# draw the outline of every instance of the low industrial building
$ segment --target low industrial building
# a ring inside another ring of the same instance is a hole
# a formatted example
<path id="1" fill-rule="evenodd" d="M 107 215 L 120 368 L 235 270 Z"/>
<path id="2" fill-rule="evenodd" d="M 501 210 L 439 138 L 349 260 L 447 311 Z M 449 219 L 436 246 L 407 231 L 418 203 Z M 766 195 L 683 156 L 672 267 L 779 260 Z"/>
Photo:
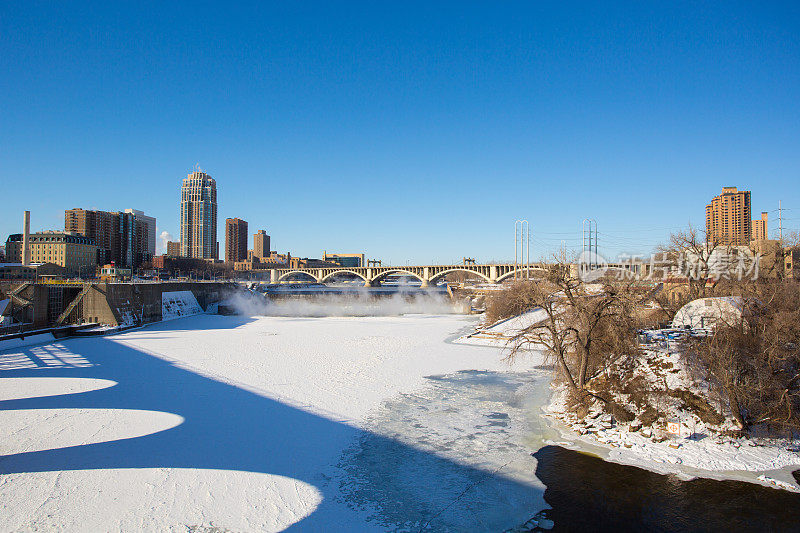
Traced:
<path id="1" fill-rule="evenodd" d="M 121 281 L 130 280 L 132 275 L 132 271 L 130 268 L 118 267 L 114 264 L 107 264 L 102 267 L 100 271 L 100 281 Z"/>
<path id="2" fill-rule="evenodd" d="M 27 265 L 23 265 L 20 263 L 0 263 L 0 280 L 36 281 L 46 279 L 60 279 L 65 277 L 66 273 L 66 269 L 58 265 L 51 263 L 34 263 Z"/>

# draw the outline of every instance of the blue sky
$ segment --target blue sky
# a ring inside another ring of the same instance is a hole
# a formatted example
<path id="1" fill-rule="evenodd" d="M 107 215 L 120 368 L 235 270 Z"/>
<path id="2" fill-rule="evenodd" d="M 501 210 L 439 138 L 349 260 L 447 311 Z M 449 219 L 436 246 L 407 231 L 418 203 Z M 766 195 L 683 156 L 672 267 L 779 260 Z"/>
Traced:
<path id="1" fill-rule="evenodd" d="M 534 257 L 579 244 L 582 218 L 591 217 L 599 222 L 601 254 L 647 253 L 673 229 L 704 223 L 704 205 L 726 185 L 752 190 L 753 212 L 771 211 L 770 230 L 776 229 L 778 200 L 787 208 L 785 226 L 800 228 L 800 3 L 568 3 L 297 2 L 241 4 L 160 2 L 106 3 L 5 2 L 0 10 L 0 239 L 21 230 L 22 210 L 31 209 L 33 230 L 63 228 L 63 209 L 76 207 L 122 210 L 131 206 L 158 218 L 159 229 L 178 237 L 179 182 L 197 163 L 218 181 L 220 229 L 226 217 L 244 217 L 252 231 L 267 229 L 275 249 L 313 258 L 328 252 L 361 252 L 394 264 L 460 261 L 465 254 L 481 261 L 512 259 L 514 219 L 527 218 L 532 226 Z"/>

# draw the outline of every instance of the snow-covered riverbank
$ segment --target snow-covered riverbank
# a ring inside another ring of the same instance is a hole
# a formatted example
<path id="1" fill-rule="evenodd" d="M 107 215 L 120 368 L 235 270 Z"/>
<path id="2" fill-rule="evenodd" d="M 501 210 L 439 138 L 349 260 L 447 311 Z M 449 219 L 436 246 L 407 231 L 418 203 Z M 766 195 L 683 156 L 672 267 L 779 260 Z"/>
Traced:
<path id="1" fill-rule="evenodd" d="M 641 427 L 641 424 L 619 424 L 595 410 L 587 419 L 579 419 L 565 407 L 566 390 L 555 390 L 544 410 L 561 435 L 558 443 L 573 449 L 594 453 L 610 461 L 639 467 L 660 473 L 676 473 L 685 478 L 698 476 L 720 479 L 736 479 L 799 492 L 800 487 L 791 472 L 800 467 L 800 443 L 783 438 L 738 438 L 720 435 L 720 429 L 734 430 L 732 420 L 714 427 L 708 427 L 696 416 L 680 408 L 680 402 L 673 401 L 678 434 L 670 436 L 664 428 Z M 546 318 L 542 311 L 535 310 L 465 334 L 454 341 L 460 344 L 495 347 L 506 350 L 510 339 L 521 330 Z M 658 376 L 670 389 L 704 391 L 689 379 L 676 350 L 654 350 L 648 356 L 655 368 L 668 368 L 672 370 Z M 535 352 L 534 357 L 537 363 L 541 363 L 541 355 Z"/>
<path id="2" fill-rule="evenodd" d="M 349 318 L 254 318 L 201 315 L 166 322 L 108 337 L 76 338 L 2 353 L 0 416 L 8 431 L 0 435 L 0 530 L 182 530 L 189 528 L 229 530 L 357 530 L 418 529 L 426 525 L 434 530 L 501 530 L 521 523 L 545 506 L 529 452 L 556 434 L 541 426 L 540 407 L 547 398 L 530 390 L 546 391 L 547 374 L 533 369 L 535 360 L 510 368 L 495 351 L 444 342 L 475 325 L 475 318 L 456 315 Z"/>

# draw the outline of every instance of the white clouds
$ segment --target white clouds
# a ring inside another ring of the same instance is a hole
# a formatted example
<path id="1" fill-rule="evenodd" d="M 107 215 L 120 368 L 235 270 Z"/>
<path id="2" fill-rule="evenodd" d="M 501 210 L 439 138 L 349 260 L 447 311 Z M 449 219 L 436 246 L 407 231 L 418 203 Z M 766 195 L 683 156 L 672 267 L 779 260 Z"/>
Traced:
<path id="1" fill-rule="evenodd" d="M 161 231 L 158 238 L 157 242 L 157 246 L 156 253 L 160 255 L 166 253 L 167 243 L 169 241 L 173 241 L 175 240 L 172 234 L 167 231 Z"/>

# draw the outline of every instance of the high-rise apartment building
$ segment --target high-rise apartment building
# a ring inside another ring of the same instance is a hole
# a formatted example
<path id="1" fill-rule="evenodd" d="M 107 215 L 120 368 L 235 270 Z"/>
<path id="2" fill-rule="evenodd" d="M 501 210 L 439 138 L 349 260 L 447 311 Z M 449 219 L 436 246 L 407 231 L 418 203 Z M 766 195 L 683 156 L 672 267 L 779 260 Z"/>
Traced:
<path id="1" fill-rule="evenodd" d="M 768 238 L 768 212 L 761 212 L 761 218 L 752 220 L 752 240 L 764 240 Z"/>
<path id="2" fill-rule="evenodd" d="M 181 256 L 204 259 L 218 259 L 217 226 L 217 193 L 215 180 L 208 175 L 201 171 L 193 171 L 182 181 L 181 196 L 181 211 L 180 228 Z"/>
<path id="3" fill-rule="evenodd" d="M 260 230 L 254 234 L 253 256 L 260 260 L 270 256 L 270 237 L 265 230 Z"/>
<path id="4" fill-rule="evenodd" d="M 135 256 L 134 261 L 136 265 L 150 260 L 156 255 L 156 218 L 145 215 L 143 211 L 132 209 L 126 209 L 125 213 L 133 214 L 135 227 L 134 242 L 134 252 Z"/>
<path id="5" fill-rule="evenodd" d="M 706 206 L 706 240 L 718 244 L 748 246 L 752 238 L 751 201 L 751 191 L 738 191 L 736 187 L 724 187 L 721 194 L 712 199 L 711 203 Z"/>
<path id="6" fill-rule="evenodd" d="M 113 262 L 118 266 L 134 268 L 151 257 L 149 239 L 151 232 L 153 239 L 153 253 L 155 245 L 155 218 L 144 216 L 144 212 L 138 215 L 132 209 L 125 212 L 111 212 L 75 208 L 65 211 L 65 231 L 85 236 L 94 240 L 98 247 L 97 263 L 101 265 Z"/>
<path id="7" fill-rule="evenodd" d="M 246 260 L 248 251 L 247 247 L 248 237 L 248 222 L 237 218 L 226 218 L 225 243 L 225 263 L 233 263 Z"/>

